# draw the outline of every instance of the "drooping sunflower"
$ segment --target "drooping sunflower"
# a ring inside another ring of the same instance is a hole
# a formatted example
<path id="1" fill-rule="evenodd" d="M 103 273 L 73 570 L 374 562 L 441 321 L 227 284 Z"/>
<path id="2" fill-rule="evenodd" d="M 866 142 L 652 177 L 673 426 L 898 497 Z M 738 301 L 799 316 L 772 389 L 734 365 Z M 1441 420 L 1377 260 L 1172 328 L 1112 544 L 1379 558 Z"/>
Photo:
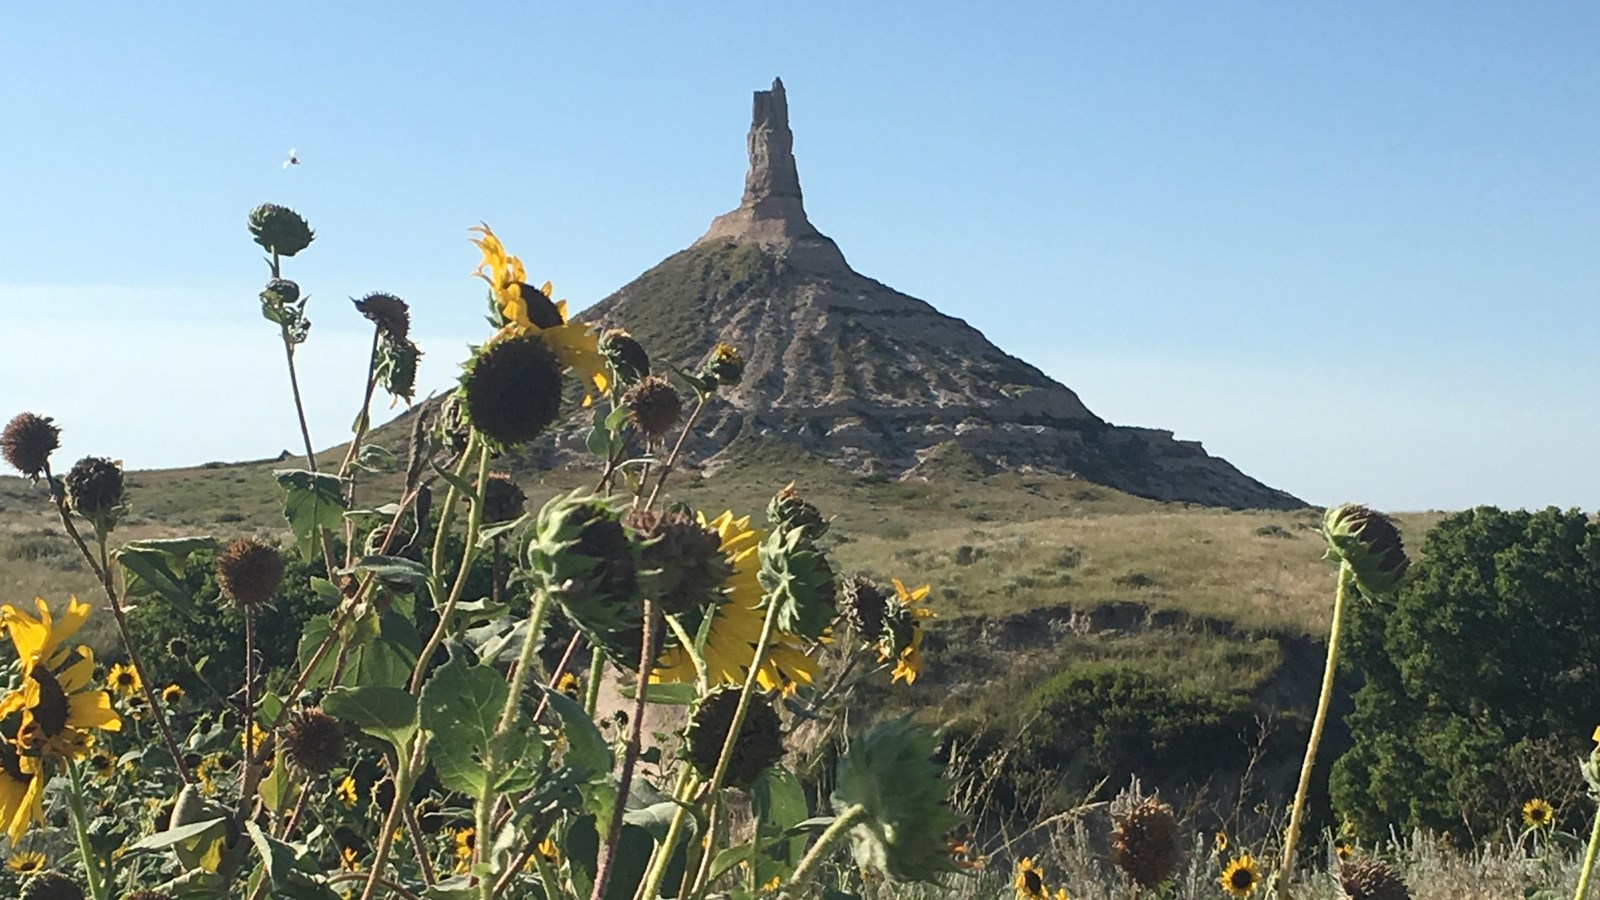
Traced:
<path id="1" fill-rule="evenodd" d="M 605 361 L 598 349 L 599 337 L 581 324 L 568 321 L 566 300 L 552 301 L 552 285 L 548 282 L 537 288 L 528 283 L 526 272 L 521 259 L 507 252 L 502 242 L 486 224 L 470 229 L 482 236 L 471 239 L 483 255 L 476 274 L 489 284 L 503 333 L 539 335 L 562 365 L 579 373 L 582 378 L 600 391 L 606 390 L 608 383 Z"/>
<path id="2" fill-rule="evenodd" d="M 1050 900 L 1050 893 L 1043 869 L 1030 857 L 1024 857 L 1017 867 L 1014 885 L 1018 900 Z"/>
<path id="3" fill-rule="evenodd" d="M 921 625 L 921 619 L 936 617 L 936 612 L 922 604 L 930 591 L 930 585 L 925 585 L 914 590 L 908 590 L 899 579 L 892 579 L 898 597 L 891 601 L 885 613 L 879 648 L 879 657 L 882 662 L 895 661 L 891 682 L 904 680 L 908 685 L 914 683 L 923 668 L 923 657 L 920 648 L 924 635 Z"/>
<path id="4" fill-rule="evenodd" d="M 1222 874 L 1219 880 L 1221 887 L 1231 896 L 1237 898 L 1246 898 L 1259 887 L 1262 877 L 1258 862 L 1248 853 L 1244 853 L 1232 860 Z"/>
<path id="5" fill-rule="evenodd" d="M 92 650 L 81 645 L 68 649 L 64 642 L 80 628 L 91 607 L 71 598 L 66 615 L 57 627 L 47 604 L 42 599 L 36 600 L 41 617 L 37 620 L 9 605 L 0 608 L 0 613 L 23 665 L 22 686 L 0 699 L 0 720 L 19 712 L 23 717 L 16 738 L 19 747 L 32 756 L 86 756 L 92 739 L 90 729 L 121 730 L 121 720 L 112 707 L 108 692 L 90 688 L 95 668 Z"/>
<path id="6" fill-rule="evenodd" d="M 1554 809 L 1548 802 L 1541 798 L 1536 797 L 1527 801 L 1522 808 L 1522 818 L 1526 826 L 1530 828 L 1541 828 L 1548 827 L 1554 820 Z"/>
<path id="7" fill-rule="evenodd" d="M 750 528 L 750 517 L 735 518 L 730 510 L 713 519 L 697 514 L 699 525 L 719 535 L 722 552 L 732 569 L 724 584 L 722 597 L 711 613 L 714 617 L 701 652 L 707 668 L 707 679 L 711 686 L 743 683 L 752 663 L 766 614 L 761 607 L 763 593 L 759 580 L 759 549 L 766 536 L 765 530 Z M 756 678 L 764 691 L 780 687 L 786 691 L 813 683 L 819 671 L 815 662 L 807 653 L 807 642 L 798 635 L 778 630 Z M 657 661 L 651 677 L 654 682 L 695 682 L 696 672 L 688 650 L 671 641 Z M 685 622 L 686 629 L 694 636 L 699 623 Z"/>

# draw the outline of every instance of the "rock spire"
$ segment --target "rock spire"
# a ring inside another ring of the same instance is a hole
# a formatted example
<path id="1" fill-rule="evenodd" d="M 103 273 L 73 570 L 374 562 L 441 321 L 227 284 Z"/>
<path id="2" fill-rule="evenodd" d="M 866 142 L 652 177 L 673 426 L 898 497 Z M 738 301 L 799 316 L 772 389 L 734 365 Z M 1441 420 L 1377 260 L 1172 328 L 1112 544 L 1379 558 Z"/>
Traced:
<path id="1" fill-rule="evenodd" d="M 751 125 L 747 140 L 749 163 L 742 201 L 737 209 L 716 218 L 697 244 L 727 242 L 756 243 L 784 257 L 793 266 L 809 271 L 848 270 L 848 266 L 837 245 L 814 227 L 806 215 L 793 148 L 793 134 L 789 125 L 786 93 L 781 79 L 775 79 L 770 90 L 754 92 Z"/>

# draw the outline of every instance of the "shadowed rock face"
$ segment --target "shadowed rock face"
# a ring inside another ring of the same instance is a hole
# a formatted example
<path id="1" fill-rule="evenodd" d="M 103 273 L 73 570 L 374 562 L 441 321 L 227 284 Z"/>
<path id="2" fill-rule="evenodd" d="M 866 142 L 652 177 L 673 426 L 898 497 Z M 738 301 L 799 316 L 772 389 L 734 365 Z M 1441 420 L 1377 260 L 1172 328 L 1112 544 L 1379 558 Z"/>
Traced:
<path id="1" fill-rule="evenodd" d="M 713 405 L 688 449 L 688 459 L 709 463 L 741 433 L 775 437 L 856 470 L 916 476 L 920 462 L 957 446 L 990 467 L 1038 469 L 1077 476 L 1149 498 L 1234 507 L 1292 508 L 1305 505 L 1294 497 L 1256 482 L 1193 442 L 1175 441 L 1171 432 L 1114 426 L 1094 415 L 1072 391 L 1026 363 L 999 350 L 969 324 L 852 270 L 835 244 L 811 224 L 804 210 L 783 84 L 776 80 L 771 90 L 755 92 L 744 195 L 738 208 L 715 219 L 705 235 L 579 316 L 587 322 L 628 328 L 658 361 L 692 368 L 721 340 L 738 348 L 748 361 L 744 382 Z M 582 433 L 576 430 L 557 441 L 557 454 L 582 450 Z"/>

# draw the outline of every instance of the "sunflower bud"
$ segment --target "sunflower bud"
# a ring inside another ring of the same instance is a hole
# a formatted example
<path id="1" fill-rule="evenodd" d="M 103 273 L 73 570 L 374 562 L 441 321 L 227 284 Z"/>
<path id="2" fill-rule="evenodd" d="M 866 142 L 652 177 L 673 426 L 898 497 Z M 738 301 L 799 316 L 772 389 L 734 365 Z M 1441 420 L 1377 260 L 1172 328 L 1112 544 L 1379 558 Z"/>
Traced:
<path id="1" fill-rule="evenodd" d="M 120 465 L 107 458 L 85 457 L 73 465 L 64 478 L 68 501 L 72 509 L 85 518 L 93 519 L 110 513 L 123 502 L 123 473 Z"/>
<path id="2" fill-rule="evenodd" d="M 607 647 L 618 666 L 636 665 L 642 633 L 643 609 L 637 549 L 620 522 L 618 509 L 604 498 L 583 496 L 577 492 L 552 499 L 538 513 L 525 554 L 525 563 L 535 581 L 536 588 L 549 591 L 570 618 L 596 645 Z"/>
<path id="3" fill-rule="evenodd" d="M 47 872 L 31 877 L 20 894 L 20 900 L 84 900 L 85 894 L 82 888 L 64 875 L 56 872 Z"/>
<path id="4" fill-rule="evenodd" d="M 680 421 L 683 412 L 682 399 L 678 392 L 666 379 L 659 376 L 647 376 L 628 389 L 621 398 L 622 405 L 629 410 L 629 416 L 634 426 L 652 439 L 661 439 Z"/>
<path id="5" fill-rule="evenodd" d="M 59 447 L 59 428 L 53 424 L 53 418 L 39 416 L 30 412 L 23 412 L 12 418 L 0 434 L 0 452 L 8 464 L 30 478 L 38 478 L 47 468 L 50 454 Z"/>
<path id="6" fill-rule="evenodd" d="M 294 305 L 300 298 L 300 290 L 298 284 L 291 280 L 279 278 L 270 279 L 261 294 L 262 302 L 282 306 Z"/>
<path id="7" fill-rule="evenodd" d="M 217 580 L 222 593 L 244 610 L 258 610 L 269 603 L 284 578 L 284 560 L 276 549 L 252 538 L 241 538 L 232 542 L 218 559 L 216 568 Z"/>
<path id="8" fill-rule="evenodd" d="M 854 739 L 839 760 L 830 803 L 837 814 L 856 805 L 865 811 L 862 819 L 852 830 L 850 842 L 857 865 L 903 881 L 934 880 L 939 874 L 956 870 L 944 837 L 960 820 L 947 806 L 951 785 L 944 780 L 944 767 L 933 759 L 937 741 L 933 732 L 904 718 L 882 722 Z"/>
<path id="9" fill-rule="evenodd" d="M 616 376 L 617 380 L 625 386 L 632 385 L 651 373 L 649 356 L 642 345 L 624 329 L 607 329 L 599 338 L 598 349 Z"/>
<path id="10" fill-rule="evenodd" d="M 841 612 L 860 638 L 868 643 L 875 643 L 883 632 L 888 605 L 888 595 L 880 586 L 864 576 L 858 575 L 847 580 L 841 592 L 842 608 Z"/>
<path id="11" fill-rule="evenodd" d="M 1343 900 L 1409 900 L 1410 896 L 1407 886 L 1394 869 L 1379 859 L 1365 858 L 1354 862 L 1341 865 L 1339 873 L 1339 886 Z"/>
<path id="12" fill-rule="evenodd" d="M 701 369 L 701 376 L 714 381 L 721 386 L 729 387 L 736 386 L 741 382 L 745 368 L 745 362 L 738 350 L 726 343 L 719 343 Z"/>
<path id="13" fill-rule="evenodd" d="M 260 205 L 251 211 L 248 218 L 249 229 L 256 243 L 270 252 L 275 252 L 282 257 L 292 257 L 311 244 L 314 239 L 314 233 L 304 218 L 291 209 L 278 205 L 269 203 Z"/>
<path id="14" fill-rule="evenodd" d="M 1170 806 L 1150 796 L 1116 819 L 1111 841 L 1113 861 L 1136 883 L 1145 888 L 1154 889 L 1171 878 L 1176 871 L 1181 857 L 1178 823 Z"/>
<path id="15" fill-rule="evenodd" d="M 781 761 L 784 753 L 780 720 L 770 701 L 763 694 L 752 694 L 726 770 L 725 786 L 750 787 L 763 770 Z M 723 687 L 709 694 L 692 717 L 687 736 L 689 760 L 701 774 L 708 777 L 714 773 L 732 726 L 741 691 L 737 688 Z"/>
<path id="16" fill-rule="evenodd" d="M 533 440 L 555 421 L 560 411 L 562 385 L 561 364 L 538 334 L 523 334 L 494 341 L 477 351 L 462 381 L 465 411 L 471 426 L 499 447 L 511 448 Z"/>
<path id="17" fill-rule="evenodd" d="M 1407 573 L 1409 564 L 1400 533 L 1390 518 L 1367 507 L 1355 504 L 1347 504 L 1326 510 L 1322 531 L 1330 547 L 1326 557 L 1349 565 L 1362 592 L 1370 596 L 1384 596 L 1398 588 Z"/>
<path id="18" fill-rule="evenodd" d="M 644 510 L 632 510 L 624 518 L 624 524 L 639 536 L 642 542 L 640 562 L 642 568 L 655 572 L 655 595 L 664 612 L 681 614 L 705 608 L 717 601 L 733 569 L 721 547 L 721 537 L 686 514 L 671 512 L 660 514 Z"/>
<path id="19" fill-rule="evenodd" d="M 798 493 L 793 482 L 778 492 L 769 503 L 766 512 L 767 519 L 773 530 L 802 530 L 806 541 L 815 541 L 827 532 L 829 524 L 815 505 L 803 499 Z"/>
<path id="20" fill-rule="evenodd" d="M 312 774 L 325 773 L 343 761 L 346 747 L 345 735 L 340 721 L 325 713 L 319 707 L 296 712 L 284 730 L 283 747 L 289 761 L 303 770 Z"/>
<path id="21" fill-rule="evenodd" d="M 527 497 L 508 472 L 495 472 L 490 475 L 484 486 L 484 502 L 483 523 L 487 525 L 512 521 L 524 515 Z"/>
<path id="22" fill-rule="evenodd" d="M 386 336 L 396 341 L 405 341 L 408 337 L 410 321 L 408 304 L 396 296 L 381 292 L 374 292 L 352 301 L 358 311 L 371 322 Z"/>
<path id="23" fill-rule="evenodd" d="M 776 622 L 779 628 L 810 640 L 818 640 L 836 617 L 836 577 L 829 561 L 806 537 L 806 528 L 783 529 L 776 528 L 759 549 L 760 567 L 758 578 L 768 603 L 780 604 Z"/>

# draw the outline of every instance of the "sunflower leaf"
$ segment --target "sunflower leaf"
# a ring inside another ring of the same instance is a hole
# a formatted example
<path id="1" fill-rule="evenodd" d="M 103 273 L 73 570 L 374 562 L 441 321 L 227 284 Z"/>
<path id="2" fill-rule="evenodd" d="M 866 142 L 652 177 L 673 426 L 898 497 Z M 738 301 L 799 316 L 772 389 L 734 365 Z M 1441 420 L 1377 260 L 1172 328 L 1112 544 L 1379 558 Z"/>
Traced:
<path id="1" fill-rule="evenodd" d="M 330 715 L 349 721 L 364 732 L 387 742 L 399 752 L 405 752 L 418 727 L 418 702 L 416 697 L 402 688 L 379 685 L 367 685 L 358 687 L 338 687 L 326 694 L 323 700 L 323 709 Z"/>
<path id="2" fill-rule="evenodd" d="M 433 737 L 433 761 L 441 782 L 449 789 L 468 794 L 480 800 L 487 796 L 491 785 L 484 761 L 508 694 L 506 681 L 492 668 L 467 664 L 460 655 L 452 654 L 450 660 L 434 672 L 421 690 L 420 723 Z"/>
<path id="3" fill-rule="evenodd" d="M 302 553 L 310 557 L 319 528 L 325 528 L 333 531 L 340 528 L 347 505 L 343 494 L 341 480 L 335 475 L 299 470 L 276 470 L 273 475 L 285 492 L 284 515 L 297 539 Z"/>

